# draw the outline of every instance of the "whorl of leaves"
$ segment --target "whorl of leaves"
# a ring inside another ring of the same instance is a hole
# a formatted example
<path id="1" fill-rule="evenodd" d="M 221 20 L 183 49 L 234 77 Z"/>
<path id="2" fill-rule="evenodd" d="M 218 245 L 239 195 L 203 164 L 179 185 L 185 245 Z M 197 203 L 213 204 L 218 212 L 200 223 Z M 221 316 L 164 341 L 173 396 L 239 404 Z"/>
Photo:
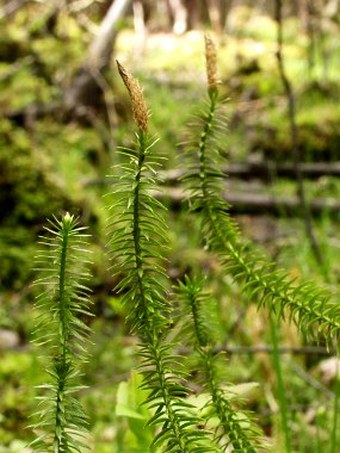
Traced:
<path id="1" fill-rule="evenodd" d="M 41 277 L 34 284 L 43 289 L 37 297 L 35 307 L 37 315 L 34 337 L 44 354 L 49 381 L 44 385 L 39 386 L 43 394 L 39 398 L 38 410 L 33 415 L 35 422 L 30 426 L 38 432 L 38 437 L 29 445 L 36 451 L 62 453 L 81 452 L 88 448 L 87 418 L 74 394 L 82 388 L 79 384 L 79 364 L 87 359 L 90 329 L 81 318 L 91 316 L 90 309 L 89 291 L 86 285 L 89 275 L 86 268 L 89 263 L 87 256 L 88 252 L 84 228 L 79 226 L 77 220 L 67 213 L 59 220 L 54 218 L 46 228 L 47 234 L 41 241 L 41 251 L 36 260 Z"/>

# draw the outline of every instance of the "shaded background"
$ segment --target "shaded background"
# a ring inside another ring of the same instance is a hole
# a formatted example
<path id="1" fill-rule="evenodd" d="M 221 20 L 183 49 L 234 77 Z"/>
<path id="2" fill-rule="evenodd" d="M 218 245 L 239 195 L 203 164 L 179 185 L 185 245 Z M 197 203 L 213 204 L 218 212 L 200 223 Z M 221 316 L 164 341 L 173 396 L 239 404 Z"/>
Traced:
<path id="1" fill-rule="evenodd" d="M 165 156 L 163 197 L 168 205 L 172 248 L 169 258 L 169 274 L 174 280 L 198 268 L 207 271 L 211 287 L 219 297 L 221 327 L 229 347 L 229 378 L 231 382 L 260 382 L 262 389 L 249 396 L 249 407 L 256 412 L 266 433 L 279 449 L 281 444 L 271 363 L 267 353 L 258 351 L 259 345 L 267 345 L 266 314 L 243 302 L 237 290 L 225 277 L 214 260 L 199 248 L 199 227 L 180 202 L 183 195 L 176 182 L 181 171 L 181 141 L 186 137 L 185 126 L 205 95 L 203 33 L 209 30 L 218 46 L 221 91 L 227 99 L 228 130 L 221 140 L 226 159 L 226 195 L 245 234 L 261 244 L 276 261 L 288 269 L 292 276 L 304 276 L 330 286 L 337 295 L 340 274 L 339 255 L 340 91 L 339 68 L 340 2 L 336 0 L 284 1 L 282 7 L 282 47 L 278 42 L 278 1 L 197 0 L 125 1 L 56 1 L 2 0 L 0 7 L 0 295 L 0 452 L 21 452 L 32 433 L 23 429 L 34 404 L 35 386 L 42 379 L 36 352 L 28 342 L 33 322 L 32 313 L 34 268 L 33 259 L 46 219 L 68 210 L 80 216 L 81 223 L 90 227 L 94 260 L 91 285 L 95 310 L 93 361 L 84 367 L 86 383 L 92 387 L 80 396 L 90 414 L 97 452 L 125 452 L 142 451 L 128 417 L 117 407 L 117 390 L 131 396 L 138 389 L 118 387 L 118 383 L 127 379 L 135 362 L 136 340 L 128 335 L 118 296 L 111 291 L 116 283 L 109 274 L 106 252 L 104 195 L 107 190 L 109 169 L 116 161 L 115 146 L 130 143 L 132 135 L 131 111 L 127 94 L 118 77 L 114 62 L 116 58 L 139 78 L 151 112 L 151 129 L 160 137 L 159 152 Z M 317 451 L 317 442 L 327 446 L 329 417 L 333 394 L 335 360 L 321 346 L 321 350 L 284 355 L 289 401 L 294 421 L 293 432 L 296 451 Z M 293 327 L 286 325 L 281 333 L 284 347 L 304 348 L 304 343 Z M 299 190 L 301 178 L 312 231 L 312 240 Z M 233 346 L 250 347 L 248 356 L 231 351 Z M 278 48 L 281 54 L 288 90 L 279 67 Z M 297 131 L 295 139 L 292 135 L 292 123 Z M 294 116 L 288 110 L 293 104 Z"/>

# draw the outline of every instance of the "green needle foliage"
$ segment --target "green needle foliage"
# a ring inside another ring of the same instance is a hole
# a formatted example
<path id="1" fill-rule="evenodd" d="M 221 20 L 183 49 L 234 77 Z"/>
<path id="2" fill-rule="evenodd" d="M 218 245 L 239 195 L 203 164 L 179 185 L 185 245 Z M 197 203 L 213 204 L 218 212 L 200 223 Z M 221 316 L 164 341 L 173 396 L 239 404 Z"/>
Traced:
<path id="1" fill-rule="evenodd" d="M 109 230 L 112 255 L 112 272 L 122 278 L 116 289 L 122 293 L 122 300 L 126 307 L 128 322 L 132 331 L 140 336 L 141 342 L 139 353 L 142 358 L 141 370 L 143 375 L 143 387 L 150 393 L 145 403 L 155 412 L 147 424 L 159 426 L 159 431 L 153 442 L 153 447 L 159 447 L 163 451 L 189 453 L 207 452 L 216 450 L 206 430 L 198 426 L 203 424 L 191 405 L 186 401 L 189 391 L 182 383 L 186 375 L 178 364 L 177 356 L 172 353 L 172 344 L 166 341 L 166 334 L 169 330 L 169 324 L 171 308 L 168 301 L 168 280 L 164 265 L 168 239 L 168 230 L 165 218 L 165 208 L 151 192 L 156 189 L 158 183 L 157 172 L 161 161 L 155 150 L 155 140 L 150 139 L 147 128 L 148 124 L 148 113 L 142 93 L 137 81 L 118 63 L 119 72 L 130 94 L 135 121 L 138 127 L 134 146 L 130 148 L 120 148 L 119 152 L 124 162 L 118 169 L 123 171 L 111 194 L 112 200 L 110 205 L 111 217 Z"/>
<path id="2" fill-rule="evenodd" d="M 331 300 L 331 295 L 309 283 L 296 283 L 283 271 L 277 270 L 275 265 L 241 236 L 235 223 L 228 212 L 230 207 L 223 197 L 222 176 L 221 170 L 222 159 L 218 144 L 221 133 L 225 131 L 225 122 L 223 118 L 223 102 L 220 98 L 217 84 L 210 83 L 211 75 L 209 56 L 214 62 L 216 57 L 211 57 L 212 51 L 211 46 L 207 51 L 208 87 L 208 100 L 201 113 L 196 119 L 186 151 L 187 165 L 187 173 L 184 180 L 192 210 L 199 211 L 202 219 L 202 235 L 211 251 L 217 253 L 225 269 L 243 289 L 249 300 L 256 301 L 259 306 L 266 306 L 281 318 L 288 318 L 294 321 L 300 330 L 307 338 L 318 339 L 322 338 L 328 345 L 333 345 L 333 341 L 338 344 L 340 333 L 340 306 Z"/>
<path id="3" fill-rule="evenodd" d="M 86 240 L 87 236 L 74 217 L 67 213 L 58 221 L 55 217 L 46 228 L 48 235 L 41 240 L 42 249 L 37 258 L 38 269 L 42 275 L 35 283 L 42 291 L 37 298 L 36 305 L 37 317 L 36 321 L 35 340 L 44 349 L 46 368 L 49 378 L 47 383 L 39 387 L 43 393 L 39 398 L 38 410 L 34 415 L 36 422 L 31 426 L 38 433 L 38 437 L 30 446 L 36 451 L 60 453 L 82 452 L 86 449 L 87 429 L 88 423 L 80 404 L 74 395 L 83 387 L 79 385 L 79 366 L 87 357 L 90 329 L 81 318 L 85 316 L 90 316 L 88 290 L 86 285 L 89 275 L 86 269 L 88 264 Z"/>
<path id="4" fill-rule="evenodd" d="M 108 228 L 112 273 L 120 279 L 115 290 L 121 294 L 130 330 L 140 338 L 139 351 L 142 388 L 148 393 L 145 403 L 152 414 L 148 423 L 156 433 L 150 448 L 158 452 L 191 453 L 226 452 L 254 452 L 266 448 L 265 443 L 250 414 L 240 410 L 237 391 L 227 390 L 220 370 L 226 366 L 215 352 L 215 334 L 209 315 L 215 300 L 203 289 L 203 279 L 186 278 L 172 295 L 166 268 L 166 258 L 168 250 L 168 230 L 165 207 L 155 196 L 160 182 L 158 174 L 162 161 L 156 150 L 157 139 L 150 137 L 148 130 L 149 113 L 139 83 L 118 62 L 118 70 L 130 95 L 136 128 L 134 144 L 117 150 L 121 163 L 115 168 L 114 183 L 108 196 L 109 224 Z M 216 73 L 216 53 L 212 41 L 206 36 L 208 99 L 197 118 L 185 150 L 187 170 L 184 180 L 192 210 L 200 213 L 202 236 L 209 249 L 218 256 L 224 269 L 242 289 L 248 299 L 268 308 L 272 317 L 292 319 L 306 337 L 324 340 L 328 345 L 339 340 L 340 326 L 339 306 L 332 302 L 329 294 L 319 290 L 312 284 L 295 282 L 243 238 L 229 213 L 229 206 L 223 197 L 222 157 L 218 145 L 220 134 L 225 132 L 224 104 L 219 95 Z M 48 237 L 43 240 L 44 249 L 38 257 L 38 267 L 44 275 L 35 283 L 44 288 L 36 303 L 38 313 L 36 333 L 37 342 L 46 349 L 49 381 L 41 387 L 42 392 L 34 426 L 38 436 L 31 446 L 37 451 L 61 453 L 81 452 L 87 449 L 87 420 L 75 395 L 79 389 L 80 363 L 86 359 L 90 330 L 82 319 L 89 311 L 86 235 L 73 216 L 66 214 L 60 220 L 54 219 L 47 229 Z M 183 358 L 174 352 L 184 341 L 193 349 L 198 359 L 198 372 L 203 377 L 199 387 L 208 401 L 202 412 L 188 400 L 192 393 L 186 382 L 191 376 Z M 181 322 L 175 325 L 181 334 L 175 336 L 171 330 L 177 317 L 173 305 L 179 306 Z M 289 410 L 281 397 L 283 411 Z M 288 438 L 288 418 L 285 423 Z M 170 332 L 174 339 L 169 342 Z"/>
<path id="5" fill-rule="evenodd" d="M 186 339 L 187 343 L 191 344 L 198 355 L 197 371 L 201 371 L 204 391 L 210 396 L 208 404 L 208 418 L 217 417 L 219 421 L 215 435 L 216 440 L 222 447 L 222 451 L 229 451 L 231 446 L 235 452 L 247 452 L 252 453 L 256 451 L 261 441 L 259 430 L 248 414 L 242 413 L 235 405 L 236 396 L 229 387 L 227 392 L 224 387 L 222 370 L 226 365 L 219 355 L 215 353 L 214 349 L 216 345 L 214 339 L 214 325 L 211 321 L 209 314 L 214 311 L 214 301 L 211 295 L 203 289 L 203 280 L 197 278 L 191 279 L 187 277 L 184 283 L 180 282 L 177 288 L 177 293 L 179 304 L 179 318 L 181 322 L 180 336 Z"/>

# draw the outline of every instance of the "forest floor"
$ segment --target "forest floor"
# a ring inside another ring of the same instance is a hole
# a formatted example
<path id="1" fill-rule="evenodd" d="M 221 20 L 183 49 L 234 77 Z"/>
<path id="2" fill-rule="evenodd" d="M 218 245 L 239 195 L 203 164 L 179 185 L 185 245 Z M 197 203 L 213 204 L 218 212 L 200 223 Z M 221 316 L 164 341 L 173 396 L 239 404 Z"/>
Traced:
<path id="1" fill-rule="evenodd" d="M 92 269 L 95 310 L 92 358 L 90 364 L 84 364 L 84 383 L 89 386 L 79 394 L 90 418 L 96 453 L 127 453 L 142 451 L 136 434 L 147 417 L 146 410 L 138 405 L 143 395 L 138 387 L 139 376 L 135 375 L 137 339 L 129 335 L 119 297 L 111 292 L 114 282 L 109 274 L 104 232 L 103 195 L 107 189 L 106 175 L 115 159 L 114 147 L 130 142 L 131 121 L 127 96 L 114 68 L 108 76 L 105 108 L 92 124 L 63 120 L 58 123 L 54 117 L 47 115 L 24 124 L 14 114 L 31 105 L 53 102 L 63 89 L 56 82 L 71 75 L 59 66 L 65 57 L 74 70 L 81 59 L 83 47 L 70 39 L 68 49 L 43 36 L 34 39 L 22 53 L 17 72 L 11 76 L 8 71 L 13 62 L 0 63 L 0 127 L 1 139 L 0 162 L 6 171 L 0 171 L 1 197 L 4 215 L 0 225 L 1 288 L 0 297 L 0 453 L 22 453 L 32 434 L 26 427 L 34 405 L 35 385 L 41 384 L 38 353 L 29 340 L 33 328 L 32 305 L 34 292 L 30 283 L 35 276 L 32 264 L 37 239 L 45 218 L 67 209 L 74 209 L 81 214 L 81 221 L 90 225 L 93 237 L 94 264 Z M 292 163 L 291 142 L 286 102 L 275 59 L 275 28 L 272 21 L 263 18 L 262 26 L 251 24 L 243 34 L 221 39 L 218 59 L 222 93 L 229 100 L 226 106 L 228 128 L 221 144 L 227 164 L 258 163 Z M 277 451 L 284 451 L 275 392 L 275 376 L 268 348 L 271 344 L 268 328 L 268 314 L 252 305 L 246 306 L 241 295 L 225 276 L 216 261 L 199 248 L 199 227 L 193 216 L 177 208 L 169 213 L 169 226 L 172 251 L 169 255 L 169 273 L 174 281 L 189 270 L 205 269 L 209 276 L 209 284 L 220 300 L 221 326 L 233 335 L 228 342 L 228 381 L 243 385 L 247 408 L 254 410 L 266 435 L 272 440 Z M 151 113 L 151 129 L 160 137 L 159 152 L 166 157 L 165 172 L 181 166 L 178 144 L 185 138 L 186 123 L 205 95 L 205 76 L 202 32 L 190 32 L 182 36 L 167 34 L 150 34 L 143 43 L 132 32 L 122 30 L 119 35 L 115 57 L 140 79 Z M 331 55 L 326 75 L 321 57 L 311 69 L 306 58 L 306 37 L 296 33 L 296 23 L 287 23 L 285 54 L 287 69 L 295 91 L 300 146 L 305 163 L 334 163 L 340 161 L 340 85 L 337 71 L 340 52 L 330 36 Z M 336 358 L 320 345 L 308 345 L 288 321 L 281 327 L 282 364 L 291 415 L 293 441 L 297 452 L 316 452 L 326 446 L 335 386 Z M 301 218 L 267 214 L 256 216 L 246 212 L 236 217 L 243 232 L 260 246 L 293 276 L 303 277 L 325 285 L 325 277 L 334 294 L 339 294 L 340 264 L 339 215 L 329 214 L 326 209 L 312 222 L 324 259 L 323 272 L 315 259 Z M 247 179 L 229 178 L 225 191 L 265 194 L 278 198 L 297 195 L 295 178 L 274 177 L 265 182 L 258 174 Z M 305 181 L 308 199 L 340 199 L 340 185 L 338 176 L 326 175 Z M 23 58 L 33 56 L 41 62 L 41 73 Z M 20 40 L 13 31 L 5 34 L 9 42 Z M 144 443 L 148 442 L 151 435 L 146 429 Z M 239 353 L 238 347 L 248 348 L 246 353 Z M 104 120 L 108 111 L 112 123 Z M 307 345 L 315 348 L 307 352 Z"/>

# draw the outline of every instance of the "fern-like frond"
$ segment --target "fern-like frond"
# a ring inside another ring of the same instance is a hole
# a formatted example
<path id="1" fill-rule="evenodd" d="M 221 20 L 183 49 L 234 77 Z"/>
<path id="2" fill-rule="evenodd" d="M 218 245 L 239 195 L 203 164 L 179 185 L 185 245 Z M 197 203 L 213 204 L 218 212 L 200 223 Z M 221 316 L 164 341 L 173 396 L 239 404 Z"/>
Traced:
<path id="1" fill-rule="evenodd" d="M 82 441 L 87 434 L 87 421 L 80 404 L 74 396 L 79 389 L 79 363 L 87 359 L 90 329 L 81 318 L 85 316 L 91 316 L 89 294 L 86 284 L 89 276 L 87 269 L 89 262 L 88 258 L 87 235 L 74 216 L 67 214 L 60 220 L 54 218 L 46 228 L 47 234 L 41 241 L 41 251 L 37 258 L 37 267 L 41 277 L 34 282 L 42 290 L 36 300 L 35 308 L 37 315 L 34 335 L 36 343 L 43 348 L 45 364 L 49 379 L 47 384 L 40 386 L 43 395 L 39 397 L 38 409 L 34 415 L 35 423 L 31 426 L 39 433 L 37 439 L 31 445 L 35 451 L 62 453 L 83 452 L 89 447 Z"/>
<path id="2" fill-rule="evenodd" d="M 214 310 L 214 301 L 211 294 L 203 290 L 203 280 L 197 278 L 191 279 L 187 277 L 184 283 L 180 282 L 176 290 L 179 307 L 178 319 L 181 320 L 179 335 L 188 339 L 198 355 L 197 371 L 202 373 L 203 388 L 210 397 L 207 407 L 209 417 L 217 417 L 219 421 L 215 434 L 216 440 L 222 447 L 222 451 L 227 451 L 232 446 L 234 452 L 256 452 L 263 442 L 259 430 L 253 421 L 251 415 L 247 414 L 236 407 L 230 395 L 231 391 L 225 392 L 219 370 L 220 366 L 220 357 L 214 353 L 215 341 L 214 331 L 216 327 L 211 321 L 209 314 Z"/>
<path id="3" fill-rule="evenodd" d="M 340 309 L 339 304 L 333 303 L 327 291 L 320 290 L 310 283 L 297 283 L 291 280 L 285 272 L 277 269 L 274 263 L 256 250 L 249 242 L 245 242 L 240 235 L 236 224 L 229 214 L 229 204 L 223 199 L 221 181 L 221 159 L 217 159 L 218 151 L 214 145 L 218 140 L 220 126 L 215 127 L 215 119 L 219 114 L 220 103 L 217 90 L 209 94 L 209 101 L 201 117 L 200 126 L 195 132 L 197 137 L 187 152 L 188 170 L 184 180 L 192 208 L 200 211 L 202 222 L 202 234 L 211 250 L 217 253 L 226 270 L 243 288 L 250 299 L 256 301 L 260 306 L 265 305 L 282 318 L 292 319 L 307 337 L 315 339 L 322 338 L 329 344 L 333 341 L 338 342 L 340 335 Z"/>
<path id="4" fill-rule="evenodd" d="M 147 132 L 140 128 L 136 135 L 136 141 L 133 147 L 119 149 L 123 161 L 119 169 L 121 176 L 117 175 L 116 183 L 110 196 L 109 240 L 112 260 L 112 272 L 121 279 L 115 290 L 122 292 L 122 302 L 126 305 L 127 320 L 132 331 L 140 337 L 141 343 L 139 353 L 142 358 L 141 370 L 143 377 L 143 387 L 150 392 L 146 404 L 155 412 L 149 423 L 160 427 L 153 444 L 162 451 L 192 453 L 216 451 L 206 430 L 199 427 L 202 423 L 191 405 L 186 402 L 188 391 L 182 383 L 183 375 L 178 366 L 177 357 L 173 355 L 171 346 L 166 340 L 169 324 L 168 316 L 171 310 L 168 300 L 168 292 L 169 284 L 165 269 L 165 260 L 168 244 L 168 229 L 165 219 L 165 207 L 152 195 L 158 184 L 157 172 L 160 161 L 154 150 L 155 141 L 149 138 Z"/>
<path id="5" fill-rule="evenodd" d="M 123 292 L 123 300 L 127 307 L 127 321 L 132 332 L 140 334 L 144 329 L 148 318 L 152 319 L 153 324 L 159 328 L 168 323 L 164 315 L 168 309 L 165 300 L 165 296 L 167 289 L 167 278 L 164 266 L 164 261 L 168 246 L 168 235 L 165 217 L 165 207 L 151 194 L 156 185 L 156 170 L 160 163 L 155 153 L 151 152 L 156 142 L 149 139 L 145 133 L 139 133 L 136 137 L 136 142 L 134 148 L 119 148 L 119 152 L 125 161 L 117 170 L 121 175 L 110 193 L 110 207 L 109 236 L 112 267 L 112 274 L 120 276 L 120 281 L 115 290 Z"/>
<path id="6" fill-rule="evenodd" d="M 220 212 L 213 217 L 211 212 L 206 213 L 212 221 L 205 224 L 205 236 L 212 249 L 220 252 L 223 246 L 224 253 L 219 253 L 225 269 L 241 284 L 249 299 L 255 301 L 261 306 L 266 306 L 274 313 L 283 319 L 293 320 L 300 330 L 306 337 L 317 341 L 322 338 L 330 347 L 334 342 L 338 344 L 340 336 L 340 306 L 332 301 L 331 294 L 325 290 L 319 289 L 311 282 L 298 283 L 291 279 L 283 270 L 279 269 L 264 256 L 259 253 L 252 245 L 243 244 L 239 241 L 227 239 L 225 223 L 226 219 Z"/>

